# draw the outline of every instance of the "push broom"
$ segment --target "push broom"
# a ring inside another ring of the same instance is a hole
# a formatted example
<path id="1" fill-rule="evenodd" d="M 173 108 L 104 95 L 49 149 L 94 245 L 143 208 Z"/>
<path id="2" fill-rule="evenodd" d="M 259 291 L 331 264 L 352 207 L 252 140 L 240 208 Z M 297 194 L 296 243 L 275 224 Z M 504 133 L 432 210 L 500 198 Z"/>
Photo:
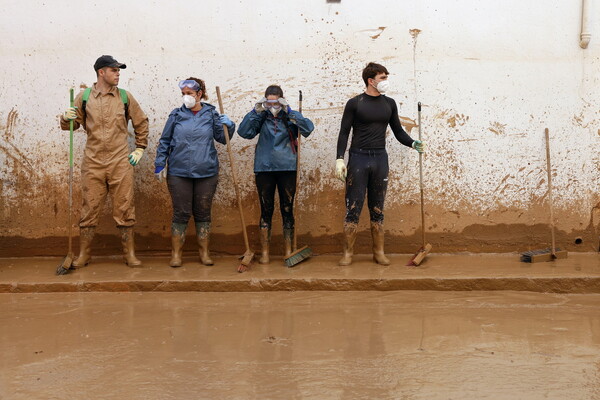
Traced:
<path id="1" fill-rule="evenodd" d="M 422 244 L 421 248 L 420 248 L 406 265 L 409 266 L 419 266 L 420 264 L 425 258 L 432 249 L 432 244 L 426 243 L 425 234 L 424 203 L 423 174 L 423 169 L 422 160 L 423 154 L 419 152 L 419 162 L 420 184 L 420 202 L 421 222 Z M 418 131 L 419 141 L 423 140 L 422 139 L 421 118 L 421 104 L 422 103 L 418 102 Z"/>
<path id="2" fill-rule="evenodd" d="M 296 265 L 306 259 L 312 256 L 313 252 L 308 246 L 304 246 L 299 249 L 297 247 L 297 223 L 294 230 L 293 241 L 293 247 L 294 251 L 284 260 L 286 267 L 292 267 Z M 297 172 L 296 181 L 296 199 L 298 195 L 300 172 L 300 153 L 301 134 L 302 133 L 298 132 L 297 145 L 297 165 L 296 174 Z M 301 114 L 302 110 L 302 92 L 300 89 L 299 94 L 299 106 L 298 110 Z"/>
<path id="3" fill-rule="evenodd" d="M 70 124 L 70 134 L 69 157 L 69 179 L 68 214 L 68 233 L 69 237 L 68 244 L 68 253 L 56 270 L 56 275 L 63 275 L 68 273 L 71 268 L 73 260 L 72 243 L 72 204 L 73 182 L 73 122 L 71 119 Z M 74 89 L 70 88 L 70 106 L 74 107 Z"/>
<path id="4" fill-rule="evenodd" d="M 231 149 L 227 125 L 223 124 L 224 134 L 225 134 L 227 150 L 231 168 L 231 173 L 239 210 L 245 247 L 245 253 L 239 258 L 241 259 L 240 264 L 237 269 L 239 273 L 247 271 L 250 267 L 254 257 L 254 253 L 250 249 L 246 225 L 242 205 L 241 197 L 236 176 L 236 170 L 234 164 L 234 160 Z M 220 113 L 224 114 L 223 104 L 219 87 L 217 85 L 216 90 L 219 105 Z"/>
<path id="5" fill-rule="evenodd" d="M 546 150 L 546 154 L 548 182 L 548 199 L 550 211 L 551 239 L 551 248 L 530 251 L 522 253 L 520 258 L 522 262 L 528 262 L 532 263 L 552 261 L 556 259 L 560 259 L 567 258 L 568 252 L 564 250 L 558 249 L 555 246 L 555 227 L 553 210 L 552 191 L 552 178 L 550 158 L 549 131 L 547 127 L 545 130 Z"/>

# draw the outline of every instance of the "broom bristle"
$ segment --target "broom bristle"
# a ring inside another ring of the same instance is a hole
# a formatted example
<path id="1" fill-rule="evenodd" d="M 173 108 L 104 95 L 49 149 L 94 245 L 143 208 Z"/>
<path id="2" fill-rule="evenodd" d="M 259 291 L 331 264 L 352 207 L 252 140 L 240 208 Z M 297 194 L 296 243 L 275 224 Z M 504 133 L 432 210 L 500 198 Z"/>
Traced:
<path id="1" fill-rule="evenodd" d="M 289 257 L 287 257 L 284 261 L 286 266 L 288 267 L 292 267 L 296 265 L 306 259 L 307 259 L 312 256 L 313 252 L 312 251 L 309 247 L 305 246 L 293 252 Z"/>
<path id="2" fill-rule="evenodd" d="M 553 249 L 549 248 L 545 248 L 547 249 L 542 249 L 527 251 L 528 252 L 521 253 L 521 258 L 519 259 L 523 262 L 531 262 L 533 257 L 533 256 L 547 254 L 551 254 Z M 561 251 L 561 249 L 556 247 L 555 252 Z"/>

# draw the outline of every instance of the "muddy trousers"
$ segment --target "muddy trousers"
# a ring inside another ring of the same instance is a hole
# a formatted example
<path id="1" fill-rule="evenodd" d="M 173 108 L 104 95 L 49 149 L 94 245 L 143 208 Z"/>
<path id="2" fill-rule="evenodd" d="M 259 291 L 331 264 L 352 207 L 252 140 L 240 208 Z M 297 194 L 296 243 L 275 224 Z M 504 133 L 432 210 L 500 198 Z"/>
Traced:
<path id="1" fill-rule="evenodd" d="M 384 216 L 383 212 L 385 199 L 388 183 L 388 176 L 389 168 L 387 152 L 383 149 L 351 149 L 347 168 L 346 189 L 345 199 L 346 203 L 346 208 L 345 223 L 350 224 L 358 224 L 366 193 L 371 222 L 376 223 L 383 223 Z"/>
<path id="2" fill-rule="evenodd" d="M 260 204 L 261 211 L 260 228 L 266 228 L 271 229 L 272 218 L 274 211 L 274 202 L 275 190 L 278 189 L 280 208 L 284 229 L 294 229 L 294 224 L 293 205 L 296 187 L 296 171 L 274 171 L 272 172 L 262 172 L 256 173 L 255 178 Z"/>
<path id="3" fill-rule="evenodd" d="M 256 173 L 255 178 L 260 204 L 261 212 L 260 225 L 261 255 L 259 262 L 263 264 L 269 263 L 269 248 L 272 222 L 272 218 L 274 211 L 275 190 L 278 190 L 280 207 L 283 224 L 284 250 L 284 256 L 288 257 L 292 250 L 292 244 L 295 221 L 293 211 L 293 205 L 296 187 L 296 171 L 274 171 L 272 172 L 262 172 Z"/>
<path id="4" fill-rule="evenodd" d="M 172 234 L 172 253 L 170 267 L 182 267 L 182 256 L 188 222 L 192 214 L 194 218 L 201 262 L 205 265 L 214 265 L 209 255 L 209 240 L 212 203 L 218 182 L 218 175 L 205 178 L 187 178 L 168 175 L 167 182 L 173 205 Z"/>
<path id="5" fill-rule="evenodd" d="M 187 178 L 168 175 L 167 180 L 168 188 L 171 196 L 173 209 L 173 215 L 172 222 L 179 224 L 187 224 L 192 214 L 196 223 L 211 221 L 211 210 L 213 198 L 218 184 L 218 175 L 205 178 Z"/>
<path id="6" fill-rule="evenodd" d="M 373 244 L 373 258 L 376 263 L 389 266 L 390 262 L 384 254 L 383 210 L 388 181 L 388 174 L 389 170 L 388 157 L 385 149 L 375 149 L 369 150 L 351 149 L 347 170 L 346 189 L 346 213 L 344 225 L 344 240 L 343 255 L 338 264 L 343 266 L 352 264 L 353 249 L 357 231 L 357 227 L 364 202 L 365 194 L 367 194 Z"/>
<path id="7" fill-rule="evenodd" d="M 133 166 L 130 165 L 125 154 L 122 159 L 105 164 L 94 163 L 84 158 L 82 169 L 82 197 L 83 201 L 80 224 L 81 229 L 98 226 L 99 216 L 107 195 L 111 194 L 113 207 L 112 214 L 117 226 L 122 227 L 133 226 L 135 222 Z"/>

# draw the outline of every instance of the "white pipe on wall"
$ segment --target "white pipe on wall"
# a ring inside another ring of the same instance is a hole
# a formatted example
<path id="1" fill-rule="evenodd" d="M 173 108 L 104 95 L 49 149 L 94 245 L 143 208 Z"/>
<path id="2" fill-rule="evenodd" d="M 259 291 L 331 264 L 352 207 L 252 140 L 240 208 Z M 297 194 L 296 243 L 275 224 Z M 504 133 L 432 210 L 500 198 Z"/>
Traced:
<path id="1" fill-rule="evenodd" d="M 589 32 L 590 8 L 591 4 L 591 0 L 582 0 L 582 20 L 581 24 L 580 45 L 581 48 L 586 49 L 591 39 L 591 33 Z"/>

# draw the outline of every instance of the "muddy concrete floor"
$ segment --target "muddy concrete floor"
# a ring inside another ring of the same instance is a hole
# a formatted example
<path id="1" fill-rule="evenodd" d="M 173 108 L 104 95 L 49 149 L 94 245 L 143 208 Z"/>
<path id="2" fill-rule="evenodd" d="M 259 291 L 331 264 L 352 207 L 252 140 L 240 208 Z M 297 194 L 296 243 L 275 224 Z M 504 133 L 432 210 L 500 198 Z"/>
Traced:
<path id="1" fill-rule="evenodd" d="M 387 292 L 151 293 L 80 293 L 0 294 L 0 399 L 8 399 L 436 399 L 600 399 L 600 294 L 546 294 L 526 292 L 455 292 L 399 291 Z"/>

